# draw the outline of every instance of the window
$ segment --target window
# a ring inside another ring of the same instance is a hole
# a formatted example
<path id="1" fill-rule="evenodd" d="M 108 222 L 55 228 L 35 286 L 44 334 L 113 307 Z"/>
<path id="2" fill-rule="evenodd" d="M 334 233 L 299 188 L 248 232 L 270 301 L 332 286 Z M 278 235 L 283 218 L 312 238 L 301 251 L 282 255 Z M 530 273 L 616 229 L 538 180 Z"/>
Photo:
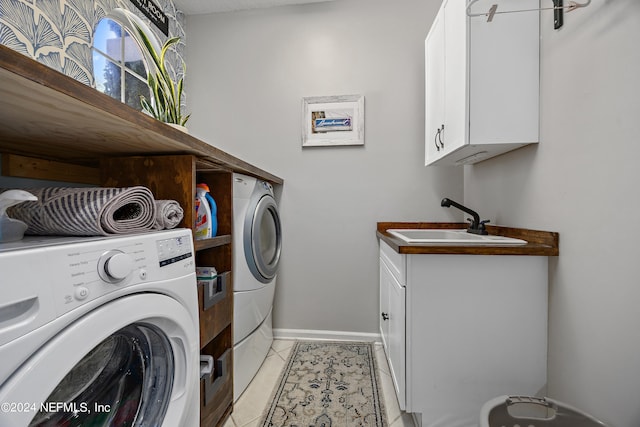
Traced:
<path id="1" fill-rule="evenodd" d="M 140 48 L 128 31 L 121 23 L 109 18 L 104 18 L 97 25 L 94 36 L 93 55 L 94 78 L 98 90 L 136 109 L 141 111 L 140 96 L 143 95 L 149 100 L 150 94 L 146 80 L 147 72 Z"/>

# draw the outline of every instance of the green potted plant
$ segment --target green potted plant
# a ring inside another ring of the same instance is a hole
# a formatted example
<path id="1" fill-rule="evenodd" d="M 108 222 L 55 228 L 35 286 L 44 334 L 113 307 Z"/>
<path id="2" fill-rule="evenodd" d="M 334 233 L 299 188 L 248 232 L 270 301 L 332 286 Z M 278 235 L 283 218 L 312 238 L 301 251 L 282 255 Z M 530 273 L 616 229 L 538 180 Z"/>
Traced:
<path id="1" fill-rule="evenodd" d="M 185 115 L 182 110 L 181 101 L 183 90 L 183 77 L 174 82 L 165 63 L 165 56 L 169 49 L 180 41 L 179 37 L 169 37 L 158 51 L 146 33 L 136 22 L 132 22 L 136 29 L 141 46 L 146 52 L 148 67 L 147 82 L 151 92 L 151 100 L 141 95 L 141 103 L 143 110 L 158 120 L 181 127 L 186 131 L 185 125 L 191 114 Z M 183 71 L 186 69 L 183 61 Z"/>

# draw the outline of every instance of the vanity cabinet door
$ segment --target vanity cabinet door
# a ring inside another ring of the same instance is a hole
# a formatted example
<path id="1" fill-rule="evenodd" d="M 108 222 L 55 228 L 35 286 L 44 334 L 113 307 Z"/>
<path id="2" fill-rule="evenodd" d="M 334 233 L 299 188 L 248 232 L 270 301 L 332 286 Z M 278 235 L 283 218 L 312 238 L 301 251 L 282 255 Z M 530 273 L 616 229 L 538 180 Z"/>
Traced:
<path id="1" fill-rule="evenodd" d="M 380 306 L 381 310 L 380 329 L 384 348 L 387 358 L 400 409 L 405 410 L 405 320 L 406 314 L 405 289 L 394 276 L 384 260 L 380 257 Z"/>
<path id="2" fill-rule="evenodd" d="M 393 277 L 389 271 L 388 267 L 384 263 L 381 257 L 380 260 L 379 266 L 380 274 L 380 284 L 379 289 L 380 297 L 379 306 L 380 304 L 379 317 L 379 327 L 382 343 L 386 354 L 388 355 L 389 341 L 389 323 L 388 319 L 389 313 L 389 293 Z"/>

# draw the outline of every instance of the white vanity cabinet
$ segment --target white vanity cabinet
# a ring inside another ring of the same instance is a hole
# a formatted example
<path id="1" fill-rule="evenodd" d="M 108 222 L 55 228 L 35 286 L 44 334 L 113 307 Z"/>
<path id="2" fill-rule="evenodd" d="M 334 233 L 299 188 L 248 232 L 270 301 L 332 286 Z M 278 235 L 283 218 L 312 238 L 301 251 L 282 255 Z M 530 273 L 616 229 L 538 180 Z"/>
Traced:
<path id="1" fill-rule="evenodd" d="M 538 141 L 539 135 L 539 14 L 534 12 L 494 15 L 492 22 L 486 22 L 486 17 L 467 17 L 465 0 L 444 0 L 425 40 L 425 165 L 458 165 L 474 163 Z M 472 6 L 475 13 L 488 11 L 493 1 L 481 0 Z M 518 8 L 539 8 L 538 0 L 520 0 Z"/>
<path id="2" fill-rule="evenodd" d="M 507 394 L 535 395 L 546 392 L 548 258 L 544 256 L 510 255 L 400 254 L 380 239 L 380 329 L 401 409 L 421 417 L 423 427 L 460 426 L 476 426 L 481 405 L 493 397 Z"/>

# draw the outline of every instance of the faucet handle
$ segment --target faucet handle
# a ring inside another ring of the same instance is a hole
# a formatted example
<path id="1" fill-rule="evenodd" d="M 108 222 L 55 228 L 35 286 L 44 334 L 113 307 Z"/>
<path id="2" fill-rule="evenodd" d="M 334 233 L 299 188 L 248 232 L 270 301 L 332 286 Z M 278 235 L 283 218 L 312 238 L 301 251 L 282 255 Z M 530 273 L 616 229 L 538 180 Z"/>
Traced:
<path id="1" fill-rule="evenodd" d="M 485 224 L 490 222 L 490 220 L 484 220 L 480 221 L 476 224 L 475 220 L 470 218 L 466 218 L 470 223 L 468 230 L 468 232 L 475 234 L 486 235 L 489 233 L 486 230 Z"/>
<path id="2" fill-rule="evenodd" d="M 478 226 L 478 230 L 484 235 L 488 234 L 488 232 L 486 230 L 485 224 L 490 222 L 490 220 L 481 220 Z"/>

